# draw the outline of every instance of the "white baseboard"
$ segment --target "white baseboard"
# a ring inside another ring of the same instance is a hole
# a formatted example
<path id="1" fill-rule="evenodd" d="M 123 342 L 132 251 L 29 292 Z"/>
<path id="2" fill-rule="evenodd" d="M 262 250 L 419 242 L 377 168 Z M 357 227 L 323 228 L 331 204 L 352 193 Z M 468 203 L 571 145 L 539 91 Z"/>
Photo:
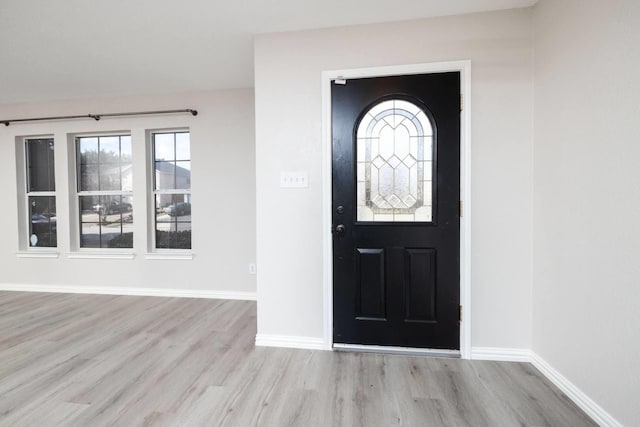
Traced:
<path id="1" fill-rule="evenodd" d="M 538 355 L 532 352 L 530 362 L 535 367 L 547 378 L 554 384 L 599 425 L 603 427 L 622 427 L 622 425 L 606 411 L 565 377 L 556 370 Z"/>
<path id="2" fill-rule="evenodd" d="M 144 288 L 122 287 L 100 287 L 78 286 L 35 285 L 28 284 L 0 284 L 0 291 L 40 292 L 92 294 L 142 296 L 172 297 L 189 298 L 218 299 L 245 300 L 256 301 L 257 297 L 255 292 L 221 291 L 215 290 L 172 289 L 168 288 Z"/>
<path id="3" fill-rule="evenodd" d="M 515 362 L 530 362 L 531 358 L 531 351 L 527 349 L 507 348 L 483 347 L 472 347 L 471 354 L 471 360 L 478 360 L 504 361 Z"/>
<path id="4" fill-rule="evenodd" d="M 298 349 L 327 350 L 323 338 L 290 336 L 263 334 L 256 334 L 255 346 L 272 347 L 296 348 Z"/>

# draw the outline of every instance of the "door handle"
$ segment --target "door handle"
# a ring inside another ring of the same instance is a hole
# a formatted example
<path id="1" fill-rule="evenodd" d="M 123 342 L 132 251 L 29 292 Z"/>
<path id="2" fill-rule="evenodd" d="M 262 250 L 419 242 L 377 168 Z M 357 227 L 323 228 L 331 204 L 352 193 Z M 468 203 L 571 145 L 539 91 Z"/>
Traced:
<path id="1" fill-rule="evenodd" d="M 346 230 L 345 226 L 342 224 L 340 224 L 335 227 L 335 234 L 339 236 L 343 236 L 345 234 Z"/>

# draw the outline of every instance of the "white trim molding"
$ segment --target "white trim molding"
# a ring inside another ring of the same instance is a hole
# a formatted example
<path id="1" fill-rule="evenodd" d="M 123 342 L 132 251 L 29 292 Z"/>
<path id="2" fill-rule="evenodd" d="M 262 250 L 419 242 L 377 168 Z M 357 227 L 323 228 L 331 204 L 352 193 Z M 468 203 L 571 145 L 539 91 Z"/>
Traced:
<path id="1" fill-rule="evenodd" d="M 106 259 L 127 260 L 131 260 L 135 259 L 136 254 L 129 252 L 123 252 L 121 253 L 108 251 L 100 252 L 79 251 L 75 252 L 67 253 L 67 259 Z"/>
<path id="2" fill-rule="evenodd" d="M 509 348 L 483 347 L 473 347 L 471 351 L 471 360 L 503 361 L 514 362 L 530 362 L 531 356 L 531 351 L 527 349 Z"/>
<path id="3" fill-rule="evenodd" d="M 16 258 L 45 258 L 56 259 L 60 256 L 59 252 L 55 251 L 20 251 L 16 253 Z"/>
<path id="4" fill-rule="evenodd" d="M 536 368 L 548 379 L 555 385 L 589 416 L 602 427 L 624 427 L 616 419 L 565 377 L 556 370 L 547 362 L 534 352 L 531 352 L 530 363 Z"/>
<path id="5" fill-rule="evenodd" d="M 194 254 L 192 253 L 166 252 L 156 252 L 152 253 L 146 253 L 144 256 L 145 259 L 150 260 L 191 260 L 194 258 Z"/>
<path id="6" fill-rule="evenodd" d="M 324 317 L 323 336 L 323 349 L 331 350 L 333 342 L 333 282 L 331 218 L 332 194 L 332 174 L 331 81 L 335 79 L 346 79 L 446 72 L 460 72 L 460 88 L 464 101 L 464 107 L 461 113 L 460 143 L 461 147 L 460 170 L 460 198 L 464 205 L 464 211 L 460 221 L 460 303 L 463 307 L 463 317 L 460 327 L 460 356 L 465 359 L 471 358 L 471 216 L 472 209 L 471 202 L 471 60 L 417 64 L 325 71 L 321 72 L 322 124 L 322 201 L 323 211 L 322 232 L 323 254 L 323 311 Z"/>
<path id="7" fill-rule="evenodd" d="M 141 296 L 167 297 L 190 298 L 215 299 L 243 300 L 254 301 L 258 300 L 255 292 L 228 291 L 158 288 L 120 287 L 106 287 L 51 285 L 13 284 L 0 284 L 0 291 L 36 292 L 51 293 L 97 294 L 102 295 L 118 295 Z"/>
<path id="8" fill-rule="evenodd" d="M 291 348 L 317 350 L 326 350 L 325 345 L 325 340 L 322 338 L 309 337 L 291 336 L 280 335 L 260 334 L 256 334 L 255 345 L 259 347 L 270 347 Z"/>

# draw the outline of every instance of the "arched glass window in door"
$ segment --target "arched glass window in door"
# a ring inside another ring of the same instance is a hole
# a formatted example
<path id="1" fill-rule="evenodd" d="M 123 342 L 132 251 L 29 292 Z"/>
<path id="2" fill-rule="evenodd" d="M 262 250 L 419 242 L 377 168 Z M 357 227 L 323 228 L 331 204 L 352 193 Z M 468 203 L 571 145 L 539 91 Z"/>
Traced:
<path id="1" fill-rule="evenodd" d="M 433 130 L 430 120 L 420 107 L 406 100 L 393 99 L 383 101 L 375 105 L 364 115 L 357 129 L 357 220 L 379 222 L 432 222 L 433 154 Z"/>

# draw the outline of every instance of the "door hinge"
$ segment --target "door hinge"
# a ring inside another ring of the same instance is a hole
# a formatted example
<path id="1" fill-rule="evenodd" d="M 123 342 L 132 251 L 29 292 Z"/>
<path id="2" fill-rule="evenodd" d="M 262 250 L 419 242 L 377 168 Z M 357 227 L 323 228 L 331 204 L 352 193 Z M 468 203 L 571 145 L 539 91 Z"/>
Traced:
<path id="1" fill-rule="evenodd" d="M 459 217 L 463 218 L 463 201 L 459 201 Z"/>
<path id="2" fill-rule="evenodd" d="M 463 318 L 463 306 L 461 305 L 459 305 L 459 321 L 462 322 Z"/>

